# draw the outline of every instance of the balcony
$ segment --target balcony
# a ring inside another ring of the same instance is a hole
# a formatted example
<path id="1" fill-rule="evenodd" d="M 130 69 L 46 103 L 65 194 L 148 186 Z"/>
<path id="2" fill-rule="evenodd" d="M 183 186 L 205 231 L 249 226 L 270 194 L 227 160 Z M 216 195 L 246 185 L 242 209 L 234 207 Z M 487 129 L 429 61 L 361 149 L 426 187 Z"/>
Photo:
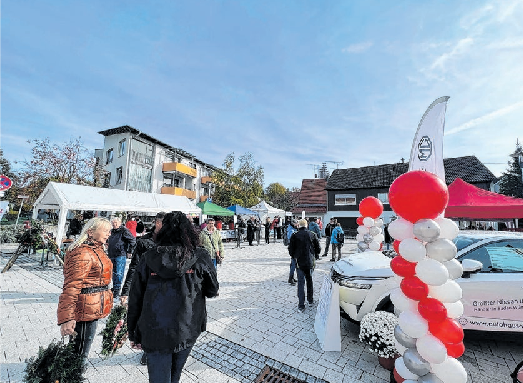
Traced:
<path id="1" fill-rule="evenodd" d="M 211 183 L 212 181 L 212 177 L 208 176 L 205 176 L 201 178 L 201 183 L 204 184 Z"/>
<path id="2" fill-rule="evenodd" d="M 161 190 L 161 194 L 167 194 L 179 196 L 185 196 L 190 199 L 195 199 L 196 197 L 196 191 L 192 191 L 190 190 L 177 187 L 162 187 Z"/>
<path id="3" fill-rule="evenodd" d="M 197 171 L 196 169 L 178 162 L 170 162 L 168 163 L 163 163 L 162 170 L 164 172 L 177 172 L 182 173 L 191 177 L 197 177 Z"/>

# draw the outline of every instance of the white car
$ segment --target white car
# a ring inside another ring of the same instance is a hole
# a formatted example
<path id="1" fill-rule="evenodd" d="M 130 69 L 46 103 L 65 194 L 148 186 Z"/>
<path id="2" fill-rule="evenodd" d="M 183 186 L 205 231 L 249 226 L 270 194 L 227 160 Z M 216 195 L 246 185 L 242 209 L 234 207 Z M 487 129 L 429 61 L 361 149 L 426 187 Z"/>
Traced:
<path id="1" fill-rule="evenodd" d="M 493 331 L 516 331 L 523 332 L 523 236 L 488 234 L 478 235 L 459 235 L 454 241 L 458 250 L 456 258 L 460 262 L 466 259 L 478 261 L 468 263 L 476 266 L 464 268 L 463 276 L 455 281 L 461 285 L 463 293 L 464 314 L 458 320 L 465 329 Z M 332 280 L 339 285 L 340 306 L 342 310 L 342 315 L 353 321 L 360 321 L 367 313 L 379 310 L 393 312 L 394 308 L 390 300 L 390 292 L 399 286 L 399 278 L 395 277 L 390 267 L 391 259 L 380 252 L 368 252 L 352 254 L 334 264 L 331 271 Z"/>

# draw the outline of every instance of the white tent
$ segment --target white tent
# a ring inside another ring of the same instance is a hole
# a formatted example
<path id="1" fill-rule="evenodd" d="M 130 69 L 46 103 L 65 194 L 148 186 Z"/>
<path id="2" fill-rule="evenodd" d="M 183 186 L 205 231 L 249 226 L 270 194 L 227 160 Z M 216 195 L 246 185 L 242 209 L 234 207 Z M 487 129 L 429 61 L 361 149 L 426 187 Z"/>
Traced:
<path id="1" fill-rule="evenodd" d="M 64 234 L 66 219 L 68 210 L 121 211 L 145 212 L 150 213 L 180 211 L 189 214 L 200 214 L 202 210 L 186 197 L 170 195 L 102 188 L 50 182 L 35 202 L 33 209 L 33 219 L 36 219 L 39 209 L 60 209 L 56 242 L 60 244 Z"/>
<path id="2" fill-rule="evenodd" d="M 262 201 L 256 205 L 252 207 L 249 208 L 252 210 L 258 212 L 263 223 L 265 221 L 268 216 L 271 220 L 276 216 L 279 216 L 283 218 L 285 217 L 285 211 L 281 209 L 276 208 L 270 205 L 266 202 Z"/>

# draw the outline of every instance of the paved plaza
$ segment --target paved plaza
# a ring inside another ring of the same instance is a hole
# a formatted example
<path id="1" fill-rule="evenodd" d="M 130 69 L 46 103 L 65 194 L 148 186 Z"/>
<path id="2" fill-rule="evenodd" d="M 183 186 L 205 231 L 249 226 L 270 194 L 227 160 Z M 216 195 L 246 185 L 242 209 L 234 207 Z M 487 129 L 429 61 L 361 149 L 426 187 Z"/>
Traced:
<path id="1" fill-rule="evenodd" d="M 240 249 L 234 248 L 232 243 L 226 243 L 226 261 L 218 269 L 220 297 L 207 300 L 208 314 L 208 327 L 193 349 L 182 376 L 182 382 L 252 382 L 267 364 L 307 382 L 355 382 L 381 383 L 389 381 L 389 373 L 378 364 L 377 356 L 370 353 L 358 339 L 359 326 L 341 318 L 342 352 L 323 352 L 319 345 L 314 332 L 315 305 L 301 314 L 297 309 L 296 287 L 287 283 L 290 259 L 285 246 L 279 242 L 250 247 L 246 244 Z M 23 255 L 13 268 L 0 276 L 1 295 L 0 318 L 0 343 L 1 382 L 21 382 L 26 359 L 36 354 L 39 346 L 47 346 L 52 340 L 60 337 L 56 319 L 56 308 L 63 280 L 62 268 L 57 266 L 41 266 L 34 257 Z M 466 353 L 460 359 L 469 373 L 469 383 L 503 383 L 511 381 L 508 375 L 523 358 L 523 336 L 519 334 L 504 334 L 465 332 Z M 88 382 L 147 382 L 147 369 L 139 363 L 141 352 L 131 349 L 127 343 L 111 358 L 100 357 L 102 336 L 98 335 L 91 349 L 86 376 Z M 332 265 L 327 256 L 318 262 L 314 277 L 316 302 L 322 280 Z M 0 267 L 4 266 L 15 247 L 4 244 Z M 356 246 L 354 241 L 343 246 L 343 257 L 349 256 Z M 106 324 L 101 320 L 98 326 L 98 332 Z"/>

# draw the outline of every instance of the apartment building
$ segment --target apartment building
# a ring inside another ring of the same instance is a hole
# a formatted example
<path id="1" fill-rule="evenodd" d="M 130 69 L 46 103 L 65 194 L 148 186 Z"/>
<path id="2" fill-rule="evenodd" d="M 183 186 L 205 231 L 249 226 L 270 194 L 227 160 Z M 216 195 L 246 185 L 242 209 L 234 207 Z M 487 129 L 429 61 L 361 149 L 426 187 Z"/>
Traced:
<path id="1" fill-rule="evenodd" d="M 130 126 L 122 126 L 98 132 L 104 136 L 104 148 L 94 151 L 98 161 L 103 164 L 107 173 L 104 180 L 104 187 L 124 190 L 185 196 L 196 202 L 205 201 L 213 192 L 213 187 L 211 181 L 212 172 L 218 169 L 217 168 L 198 159 L 193 155 L 181 149 L 173 147 Z"/>

